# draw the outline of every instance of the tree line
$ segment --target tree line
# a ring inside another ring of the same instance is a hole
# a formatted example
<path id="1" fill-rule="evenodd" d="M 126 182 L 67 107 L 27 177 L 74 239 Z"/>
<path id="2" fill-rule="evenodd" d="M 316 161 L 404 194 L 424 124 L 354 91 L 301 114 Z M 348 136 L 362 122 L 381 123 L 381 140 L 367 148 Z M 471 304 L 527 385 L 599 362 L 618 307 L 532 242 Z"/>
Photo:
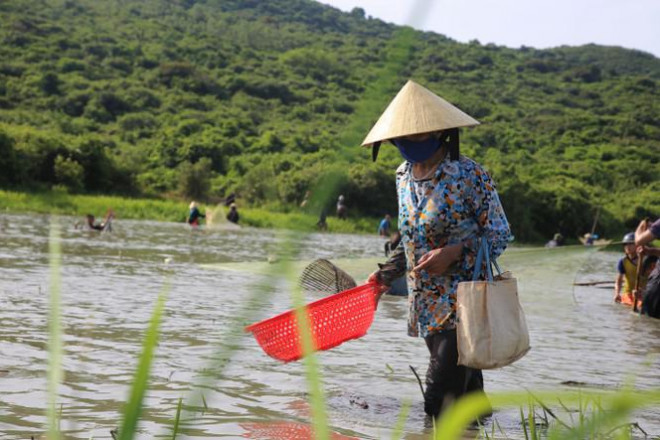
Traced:
<path id="1" fill-rule="evenodd" d="M 235 192 L 243 202 L 285 211 L 299 205 L 306 191 L 321 186 L 327 174 L 338 176 L 326 203 L 329 208 L 340 192 L 349 200 L 352 215 L 378 216 L 397 212 L 393 173 L 401 159 L 393 148 L 384 147 L 378 162 L 370 163 L 370 152 L 358 145 L 384 107 L 408 78 L 415 79 L 482 122 L 481 126 L 462 132 L 462 152 L 484 164 L 494 177 L 516 236 L 523 241 L 541 241 L 558 231 L 569 237 L 589 231 L 596 211 L 600 209 L 599 233 L 609 236 L 633 227 L 640 217 L 657 214 L 660 198 L 653 188 L 660 171 L 660 59 L 639 51 L 592 45 L 541 50 L 525 47 L 514 49 L 479 42 L 459 43 L 439 34 L 402 28 L 366 16 L 358 7 L 348 14 L 308 0 L 241 1 L 165 0 L 58 1 L 20 0 L 0 3 L 0 127 L 0 187 L 36 191 L 57 187 L 74 193 L 113 194 L 148 197 L 190 197 L 211 201 Z"/>

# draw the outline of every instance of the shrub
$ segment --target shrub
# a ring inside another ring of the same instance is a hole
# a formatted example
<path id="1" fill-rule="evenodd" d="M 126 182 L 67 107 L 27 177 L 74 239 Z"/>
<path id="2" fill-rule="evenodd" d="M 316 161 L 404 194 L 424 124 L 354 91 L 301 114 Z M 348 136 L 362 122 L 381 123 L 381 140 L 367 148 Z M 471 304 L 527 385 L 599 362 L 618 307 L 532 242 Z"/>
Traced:
<path id="1" fill-rule="evenodd" d="M 73 117 L 77 117 L 82 116 L 85 110 L 86 105 L 90 100 L 90 95 L 86 91 L 81 93 L 75 93 L 68 95 L 62 99 L 58 101 L 58 107 L 66 114 Z"/>
<path id="2" fill-rule="evenodd" d="M 179 182 L 178 189 L 180 194 L 185 197 L 200 200 L 207 200 L 210 187 L 210 180 L 212 176 L 211 161 L 207 158 L 203 158 L 196 163 L 184 162 L 178 167 L 179 175 Z"/>
<path id="3" fill-rule="evenodd" d="M 48 72 L 42 76 L 39 82 L 39 86 L 42 91 L 47 95 L 52 95 L 59 94 L 59 79 L 57 75 L 51 72 Z"/>
<path id="4" fill-rule="evenodd" d="M 54 161 L 53 169 L 56 182 L 67 187 L 71 190 L 76 192 L 83 189 L 83 184 L 84 168 L 77 162 L 67 157 L 63 157 L 62 155 L 57 155 Z"/>

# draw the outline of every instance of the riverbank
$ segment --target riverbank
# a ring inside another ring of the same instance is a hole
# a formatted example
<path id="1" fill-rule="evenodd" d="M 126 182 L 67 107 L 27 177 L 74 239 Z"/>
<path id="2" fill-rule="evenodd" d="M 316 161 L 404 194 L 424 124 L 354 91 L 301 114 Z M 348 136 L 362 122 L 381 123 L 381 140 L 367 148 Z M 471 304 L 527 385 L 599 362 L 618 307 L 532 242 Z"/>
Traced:
<path id="1" fill-rule="evenodd" d="M 79 195 L 58 191 L 32 193 L 0 190 L 0 210 L 5 212 L 55 214 L 62 215 L 83 216 L 89 213 L 102 218 L 110 207 L 114 209 L 117 220 L 126 219 L 149 220 L 177 222 L 186 222 L 188 210 L 188 203 L 183 201 L 160 199 L 141 199 L 116 196 L 86 195 Z M 318 216 L 297 212 L 277 212 L 260 208 L 243 207 L 239 205 L 240 225 L 263 228 L 286 229 L 310 232 L 317 231 Z M 371 234 L 376 232 L 379 220 L 374 218 L 350 218 L 346 220 L 340 220 L 334 217 L 327 217 L 327 232 Z M 224 220 L 225 207 L 200 204 L 200 208 L 203 213 L 211 214 L 210 221 L 216 223 Z"/>

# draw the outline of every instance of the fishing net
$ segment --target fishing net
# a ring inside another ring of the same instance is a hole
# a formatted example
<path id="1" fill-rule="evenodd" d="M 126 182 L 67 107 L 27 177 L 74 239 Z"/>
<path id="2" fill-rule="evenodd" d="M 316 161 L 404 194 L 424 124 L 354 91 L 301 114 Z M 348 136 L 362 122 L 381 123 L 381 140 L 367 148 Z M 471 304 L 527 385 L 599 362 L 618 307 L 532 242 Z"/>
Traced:
<path id="1" fill-rule="evenodd" d="M 329 261 L 324 259 L 317 259 L 307 266 L 303 271 L 300 277 L 299 282 L 302 289 L 306 292 L 321 292 L 327 294 L 325 295 L 339 292 L 354 288 L 357 284 L 352 277 Z"/>

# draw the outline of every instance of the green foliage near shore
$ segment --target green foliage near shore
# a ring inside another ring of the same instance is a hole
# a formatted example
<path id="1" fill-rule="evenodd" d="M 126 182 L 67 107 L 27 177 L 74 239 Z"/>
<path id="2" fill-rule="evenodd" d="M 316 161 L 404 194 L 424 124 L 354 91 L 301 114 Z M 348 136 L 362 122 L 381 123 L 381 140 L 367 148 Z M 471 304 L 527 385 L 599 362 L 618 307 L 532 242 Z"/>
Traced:
<path id="1" fill-rule="evenodd" d="M 187 218 L 188 203 L 178 200 L 156 199 L 135 199 L 116 196 L 98 196 L 75 194 L 59 191 L 51 191 L 36 193 L 25 193 L 0 190 L 0 211 L 11 212 L 27 212 L 78 216 L 82 217 L 89 213 L 101 220 L 108 209 L 113 209 L 116 220 L 128 219 L 185 222 Z M 317 231 L 318 217 L 307 212 L 281 212 L 277 210 L 254 207 L 239 208 L 240 225 L 264 228 L 273 228 L 312 232 Z M 379 218 L 366 217 L 352 218 L 345 220 L 327 217 L 327 231 L 338 233 L 376 233 Z M 213 228 L 225 221 L 226 208 L 222 206 L 201 206 L 201 211 L 209 216 L 205 222 Z"/>
<path id="2" fill-rule="evenodd" d="M 370 152 L 357 146 L 397 90 L 411 77 L 482 121 L 482 126 L 462 132 L 463 152 L 485 165 L 493 174 L 515 235 L 521 241 L 540 241 L 559 231 L 568 238 L 590 230 L 597 208 L 601 207 L 598 233 L 617 235 L 660 206 L 657 184 L 660 168 L 660 59 L 639 51 L 593 45 L 540 50 L 529 48 L 511 49 L 475 41 L 464 45 L 438 34 L 397 27 L 369 17 L 358 7 L 348 14 L 309 0 L 238 1 L 94 0 L 18 0 L 0 3 L 0 132 L 0 188 L 39 191 L 61 185 L 70 192 L 164 198 L 185 197 L 214 201 L 236 192 L 241 203 L 287 211 L 301 202 L 303 195 L 330 171 L 340 176 L 322 204 L 331 211 L 337 194 L 345 194 L 352 217 L 378 217 L 395 210 L 394 171 L 400 159 L 394 148 L 385 145 L 376 165 L 370 162 Z"/>
<path id="3" fill-rule="evenodd" d="M 79 216 L 83 216 L 89 213 L 101 219 L 108 209 L 113 209 L 118 219 L 149 219 L 165 221 L 185 221 L 187 217 L 187 204 L 181 201 L 152 199 L 133 199 L 116 196 L 95 196 L 70 194 L 60 191 L 51 191 L 35 193 L 25 193 L 0 190 L 0 210 L 10 212 L 27 212 Z"/>

